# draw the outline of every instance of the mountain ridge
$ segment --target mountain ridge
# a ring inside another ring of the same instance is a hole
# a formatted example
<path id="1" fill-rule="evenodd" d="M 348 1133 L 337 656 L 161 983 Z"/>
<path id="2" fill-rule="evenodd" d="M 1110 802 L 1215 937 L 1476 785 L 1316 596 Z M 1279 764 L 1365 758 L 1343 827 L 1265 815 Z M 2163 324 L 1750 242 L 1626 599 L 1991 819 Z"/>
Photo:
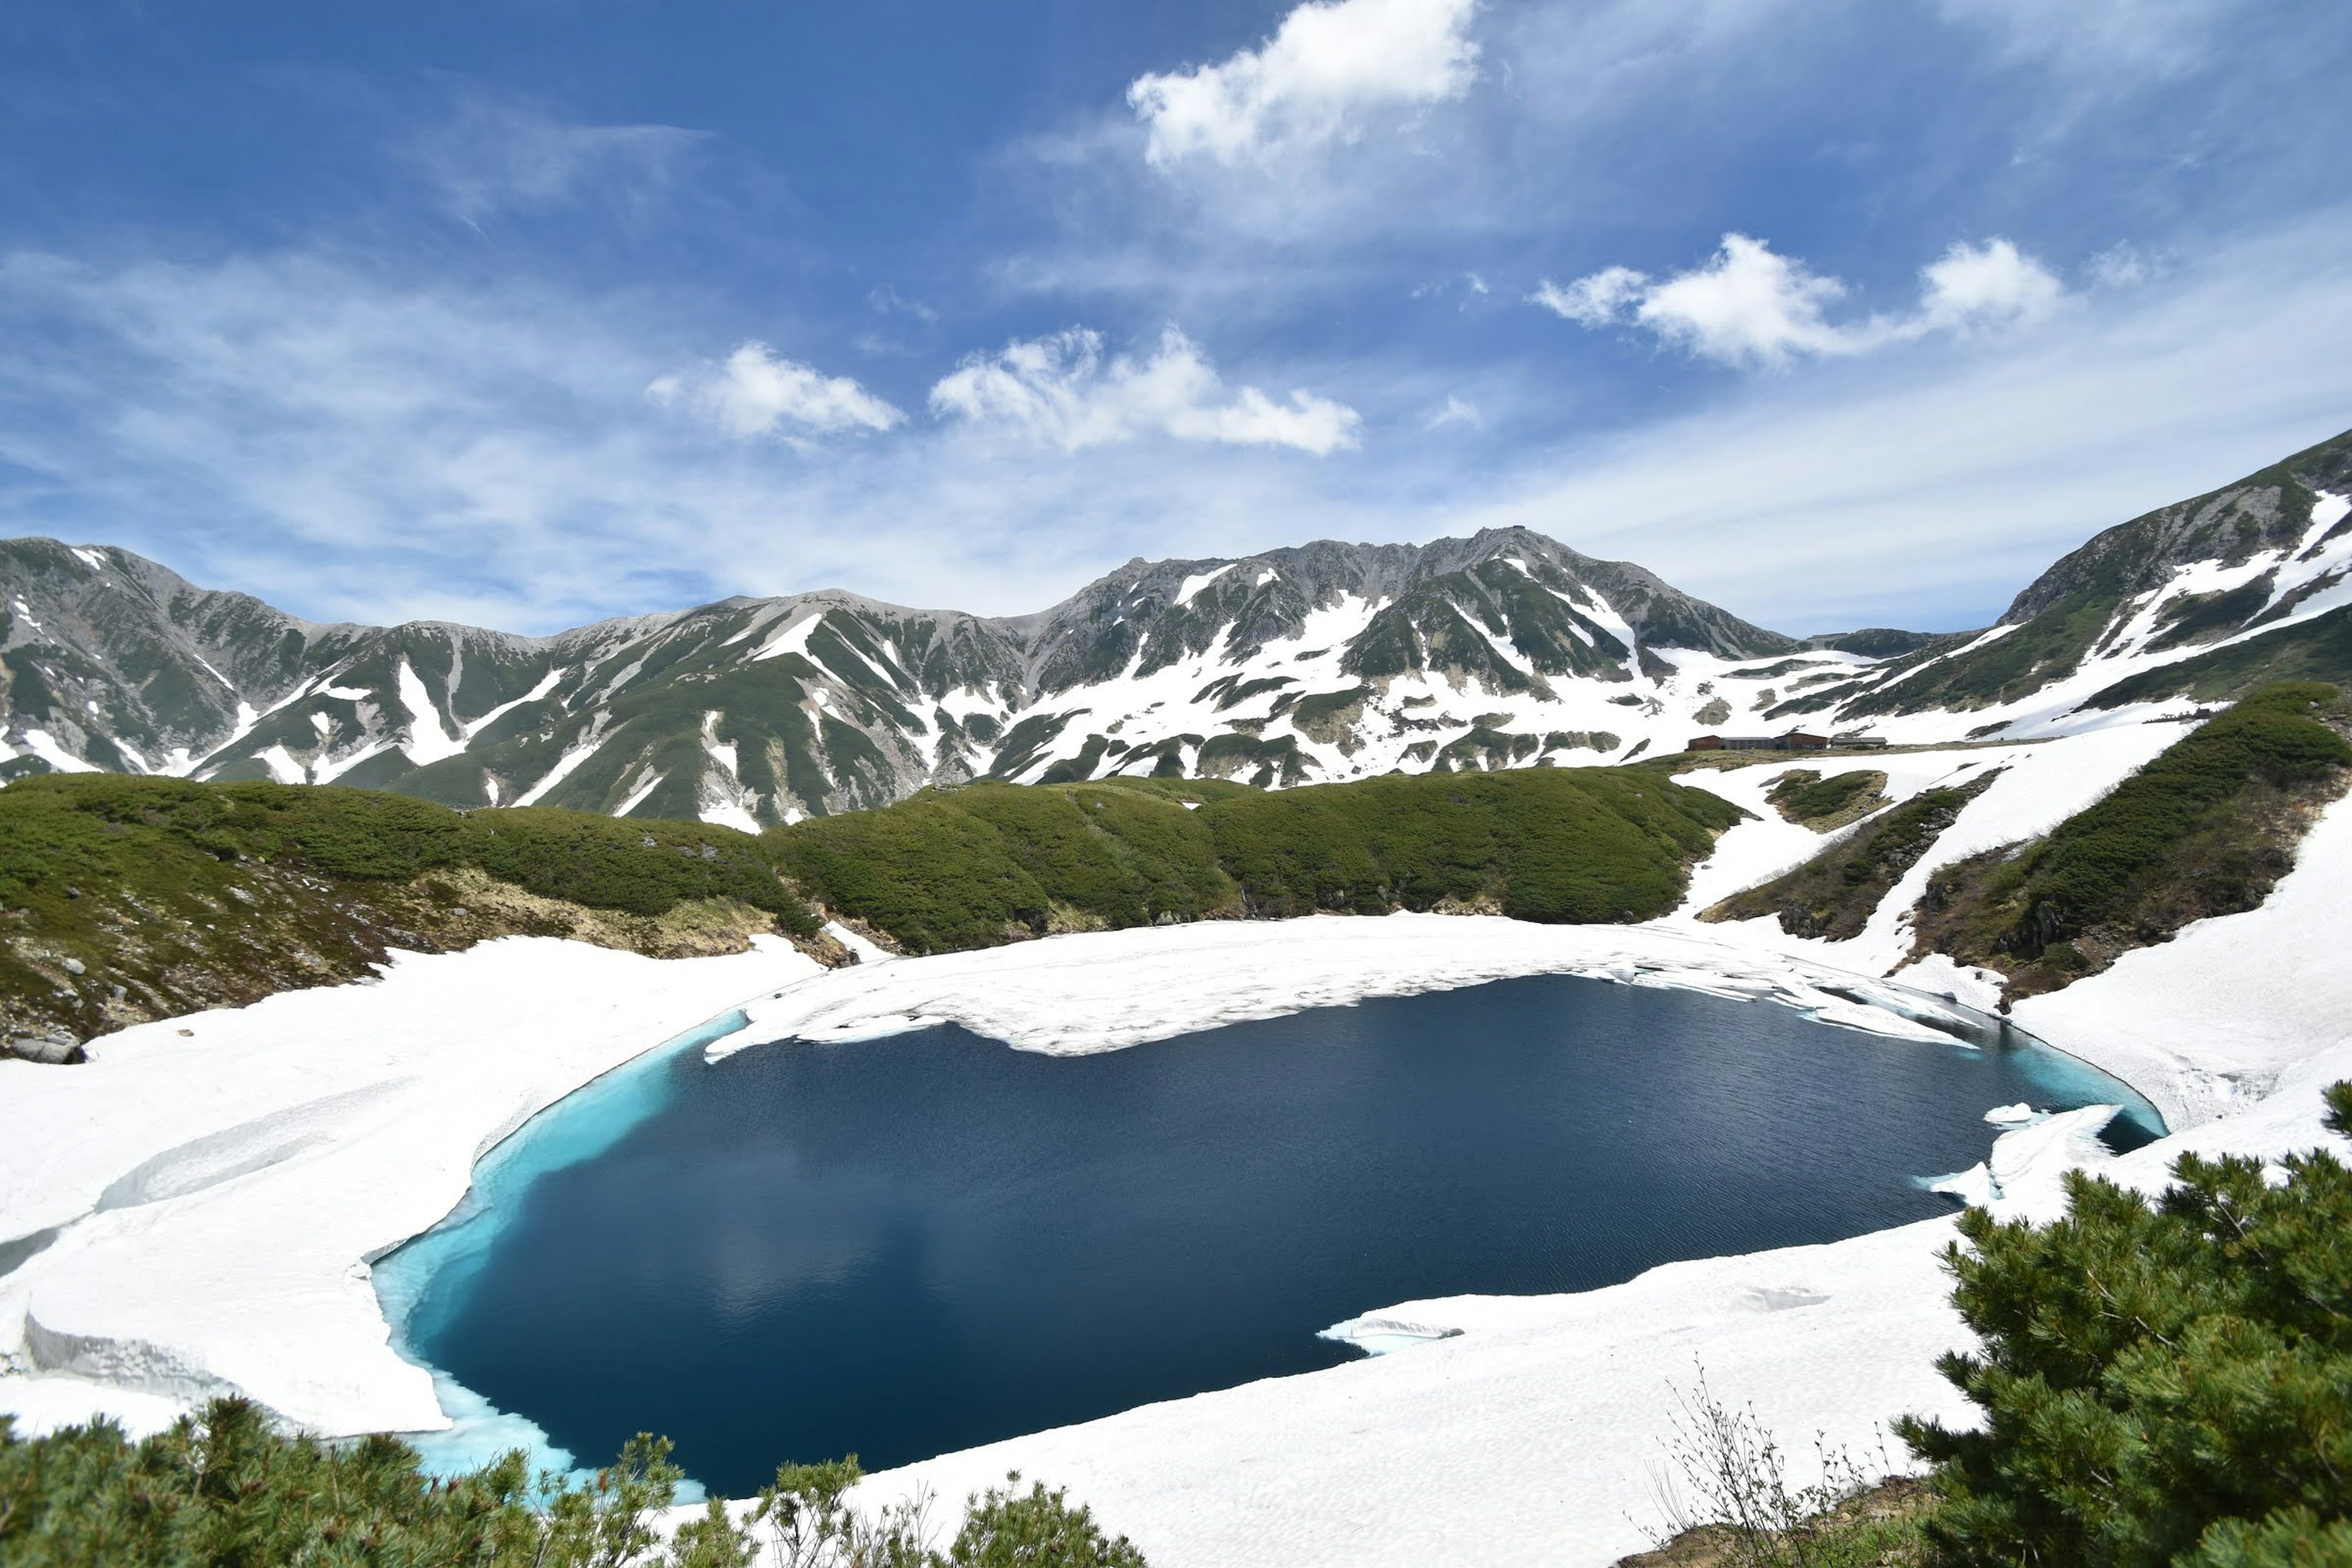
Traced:
<path id="1" fill-rule="evenodd" d="M 2352 657 L 2352 432 L 2220 489 L 2104 530 L 2028 584 L 1992 628 L 1944 635 L 1875 628 L 1797 638 L 1753 624 L 1677 589 L 1638 563 L 1593 558 L 1524 526 L 1405 545 L 1318 540 L 1238 557 L 1132 559 L 1045 609 L 1010 617 L 899 605 L 840 588 L 723 599 L 532 636 L 435 620 L 384 626 L 306 621 L 245 593 L 205 589 L 132 552 L 37 539 L 0 542 L 1 774 L 81 769 L 378 786 L 457 805 L 550 804 L 614 815 L 698 818 L 749 827 L 887 804 L 928 786 L 1148 774 L 1286 784 L 1386 773 L 1625 761 L 1682 749 L 1694 735 L 1869 727 L 1901 743 L 2056 732 L 2229 695 L 2282 672 L 2332 679 Z"/>

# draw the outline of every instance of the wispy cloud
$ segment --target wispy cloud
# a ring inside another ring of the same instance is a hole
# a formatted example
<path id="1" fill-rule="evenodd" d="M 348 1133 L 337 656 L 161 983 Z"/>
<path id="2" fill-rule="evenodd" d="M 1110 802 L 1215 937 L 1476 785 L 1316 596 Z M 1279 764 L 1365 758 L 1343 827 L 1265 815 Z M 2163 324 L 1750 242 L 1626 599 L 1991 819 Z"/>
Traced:
<path id="1" fill-rule="evenodd" d="M 2232 13 L 2245 8 L 2242 0 L 1938 0 L 1938 9 L 1948 21 L 1985 30 L 2011 58 L 2034 61 L 2120 83 L 2175 78 L 2197 68 L 2206 57 L 2210 36 Z"/>
<path id="2" fill-rule="evenodd" d="M 1361 418 L 1353 409 L 1301 389 L 1278 401 L 1252 385 L 1229 390 L 1201 348 L 1178 329 L 1169 326 L 1150 355 L 1105 357 L 1102 334 L 1084 328 L 1013 342 L 992 354 L 972 356 L 932 388 L 929 400 L 934 412 L 979 426 L 1004 427 L 1067 451 L 1160 435 L 1193 442 L 1291 447 L 1320 456 L 1358 446 Z"/>
<path id="3" fill-rule="evenodd" d="M 1139 357 L 1078 354 L 1032 389 L 1061 399 L 1071 426 L 962 416 L 896 425 L 887 441 L 847 439 L 890 419 L 879 396 L 757 347 L 684 374 L 668 311 L 641 296 L 584 293 L 536 278 L 526 287 L 393 280 L 348 258 L 294 252 L 210 264 L 110 267 L 19 253 L 0 260 L 0 497 L 13 531 L 127 545 L 208 584 L 251 590 L 311 618 L 378 621 L 430 616 L 534 633 L 720 596 L 843 585 L 897 601 L 1015 614 L 1050 604 L 1110 563 L 1179 537 L 1204 552 L 1275 542 L 1250 531 L 1318 494 L 1299 481 L 1297 452 L 1338 452 L 1356 440 L 1358 416 L 1328 399 L 1229 385 L 1181 333 Z M 691 410 L 786 436 L 795 416 L 840 428 L 844 437 L 793 450 L 782 439 L 713 439 Z M 645 395 L 667 374 L 679 377 L 667 411 Z M 1040 526 L 1083 516 L 1086 528 Z"/>
<path id="4" fill-rule="evenodd" d="M 1582 326 L 1598 328 L 1617 321 L 1624 310 L 1639 303 L 1648 291 L 1649 280 L 1645 273 L 1620 265 L 1613 265 L 1562 286 L 1545 279 L 1528 300 Z"/>
<path id="5" fill-rule="evenodd" d="M 847 376 L 827 376 L 810 366 L 778 355 L 764 342 L 745 342 L 723 361 L 659 376 L 646 385 L 646 395 L 660 405 L 681 405 L 703 416 L 725 435 L 739 438 L 774 436 L 795 443 L 815 436 L 888 430 L 905 421 L 904 413 Z"/>
<path id="6" fill-rule="evenodd" d="M 1437 429 L 1454 426 L 1465 426 L 1475 429 L 1484 425 L 1484 417 L 1477 406 L 1456 395 L 1449 395 L 1443 405 L 1428 416 L 1426 423 L 1429 428 Z"/>
<path id="7" fill-rule="evenodd" d="M 641 216 L 672 191 L 683 176 L 687 160 L 706 133 L 662 124 L 593 124 L 570 121 L 527 101 L 500 97 L 469 86 L 460 90 L 448 115 L 415 138 L 411 153 L 449 214 L 476 226 L 499 214 L 541 214 L 597 198 Z"/>
<path id="8" fill-rule="evenodd" d="M 1270 39 L 1217 63 L 1138 78 L 1128 89 L 1128 102 L 1148 132 L 1145 156 L 1162 167 L 1195 157 L 1232 165 L 1357 134 L 1367 113 L 1405 110 L 1461 96 L 1474 79 L 1479 47 L 1467 36 L 1476 0 L 1310 0 L 1288 13 Z"/>
<path id="9" fill-rule="evenodd" d="M 1736 365 L 1781 366 L 1797 357 L 1852 356 L 1932 334 L 2041 321 L 2056 310 L 2064 289 L 2050 270 L 2001 237 L 1979 246 L 1958 242 L 1922 270 L 1920 303 L 1910 312 L 1833 321 L 1829 312 L 1850 290 L 1841 279 L 1814 273 L 1800 259 L 1780 256 L 1761 240 L 1733 232 L 1706 264 L 1658 281 L 1624 266 L 1612 266 L 1563 286 L 1544 279 L 1529 301 L 1589 329 L 1630 323 L 1697 356 Z"/>
<path id="10" fill-rule="evenodd" d="M 2102 289 L 2126 289 L 2140 286 L 2158 275 L 2162 269 L 2159 259 L 2151 258 L 2128 241 L 2120 241 L 2092 256 L 2084 265 L 2083 272 L 2093 286 Z"/>
<path id="11" fill-rule="evenodd" d="M 940 312 L 929 303 L 902 295 L 891 283 L 884 282 L 868 290 L 867 302 L 873 312 L 885 317 L 905 316 L 925 323 L 936 322 Z"/>

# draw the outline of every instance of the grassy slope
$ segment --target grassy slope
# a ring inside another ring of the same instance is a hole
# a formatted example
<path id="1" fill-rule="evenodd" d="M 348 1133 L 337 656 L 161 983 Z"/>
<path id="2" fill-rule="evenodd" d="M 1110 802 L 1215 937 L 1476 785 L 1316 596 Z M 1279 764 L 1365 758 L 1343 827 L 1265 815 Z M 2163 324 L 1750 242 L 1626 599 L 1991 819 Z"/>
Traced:
<path id="1" fill-rule="evenodd" d="M 1145 781 L 1024 787 L 986 783 L 951 793 L 929 791 L 884 810 L 816 818 L 764 836 L 771 851 L 793 879 L 825 904 L 915 952 L 950 952 L 1054 931 L 1146 923 L 1164 914 L 1187 919 L 1232 910 L 1233 888 L 1218 876 L 1206 831 L 1178 797 L 1251 793 L 1242 785 L 1191 783 L 1173 790 Z"/>
<path id="2" fill-rule="evenodd" d="M 1887 774 L 1874 770 L 1857 770 L 1822 777 L 1816 770 L 1796 769 L 1780 777 L 1766 797 L 1785 820 L 1825 832 L 1855 820 L 1883 803 Z"/>
<path id="3" fill-rule="evenodd" d="M 1726 802 L 1646 773 L 1545 768 L 1496 774 L 1400 775 L 1268 794 L 1199 781 L 1118 781 L 1018 789 L 992 784 L 925 795 L 885 810 L 811 820 L 764 836 L 779 861 L 813 897 L 919 952 L 980 946 L 1052 930 L 1127 926 L 1170 919 L 1482 906 L 1531 920 L 1588 921 L 1646 917 L 1668 910 L 1680 896 L 1686 868 L 1738 815 Z"/>
<path id="4" fill-rule="evenodd" d="M 79 1039 L 134 1022 L 358 976 L 394 946 L 434 952 L 509 932 L 567 935 L 665 954 L 740 948 L 749 931 L 777 929 L 808 939 L 818 927 L 799 889 L 912 952 L 962 950 L 1042 933 L 1197 919 L 1440 908 L 1485 909 L 1538 921 L 1606 921 L 1661 914 L 1680 898 L 1688 868 L 1738 809 L 1645 771 L 1538 769 L 1504 773 L 1400 775 L 1270 795 L 1223 781 L 1131 780 L 1021 787 L 991 783 L 748 836 L 717 826 L 536 809 L 456 811 L 416 798 L 348 788 L 209 784 L 107 774 L 29 777 L 0 792 L 0 1021 L 5 1038 L 61 1029 Z"/>
<path id="5" fill-rule="evenodd" d="M 1845 720 L 1939 707 L 1963 711 L 2011 701 L 2074 671 L 2112 618 L 2122 590 L 2114 574 L 2106 570 L 2084 587 L 2040 611 L 2007 635 L 1972 653 L 1957 656 L 1854 699 L 1840 714 Z"/>
<path id="6" fill-rule="evenodd" d="M 1921 951 L 1938 951 L 2009 974 L 2013 994 L 2049 991 L 2105 967 L 2123 952 L 2165 941 L 2193 920 L 2255 908 L 2293 863 L 2294 847 L 2321 807 L 2352 784 L 2352 747 L 2344 737 L 2352 711 L 2339 689 L 2320 683 L 2285 682 L 2267 686 L 2184 737 L 2099 802 L 2024 847 L 1978 856 L 1937 874 L 1916 916 Z"/>
<path id="7" fill-rule="evenodd" d="M 692 822 L 627 821 L 543 808 L 461 814 L 421 800 L 360 790 L 82 774 L 22 778 L 0 795 L 0 1025 L 11 1037 L 60 1027 L 79 1038 L 138 1021 L 359 975 L 391 945 L 434 950 L 516 931 L 574 935 L 655 952 L 722 951 L 756 928 L 813 936 L 818 926 L 750 836 Z"/>

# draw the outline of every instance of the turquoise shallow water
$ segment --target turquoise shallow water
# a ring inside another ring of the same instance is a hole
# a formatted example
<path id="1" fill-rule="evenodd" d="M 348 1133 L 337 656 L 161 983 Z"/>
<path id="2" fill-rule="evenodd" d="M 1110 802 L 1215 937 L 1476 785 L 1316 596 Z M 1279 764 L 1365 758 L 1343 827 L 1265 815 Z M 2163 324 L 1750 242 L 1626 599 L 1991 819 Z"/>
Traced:
<path id="1" fill-rule="evenodd" d="M 1546 976 L 1238 1025 L 1093 1058 L 1024 1055 L 950 1026 L 848 1047 L 781 1042 L 705 1066 L 695 1046 L 733 1026 L 726 1019 L 590 1086 L 492 1152 L 465 1211 L 379 1265 L 378 1286 L 411 1353 L 440 1370 L 452 1405 L 468 1390 L 591 1461 L 642 1428 L 670 1434 L 689 1473 L 724 1492 L 756 1489 L 779 1460 L 856 1452 L 875 1468 L 1215 1387 L 1331 1364 L 1355 1353 L 1316 1334 L 1343 1318 L 1421 1296 L 1591 1289 L 1673 1259 L 1832 1239 L 1952 1210 L 1916 1179 L 1968 1167 L 1990 1149 L 1990 1107 L 2125 1102 L 2132 1112 L 2110 1135 L 2135 1143 L 2159 1130 L 2153 1110 L 2108 1077 L 1988 1023 L 1973 1046 L 1893 1040 L 1826 1026 L 1774 1005 Z M 479 1411 L 451 1458 L 526 1434 Z"/>

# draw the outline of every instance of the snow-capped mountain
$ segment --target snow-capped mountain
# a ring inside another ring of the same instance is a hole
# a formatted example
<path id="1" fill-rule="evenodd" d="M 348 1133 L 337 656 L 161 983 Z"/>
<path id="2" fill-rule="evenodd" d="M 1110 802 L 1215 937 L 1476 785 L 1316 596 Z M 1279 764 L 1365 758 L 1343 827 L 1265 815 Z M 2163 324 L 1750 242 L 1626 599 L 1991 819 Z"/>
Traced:
<path id="1" fill-rule="evenodd" d="M 244 595 L 206 592 L 130 552 L 26 540 L 4 545 L 9 769 L 84 767 L 384 787 L 463 805 L 530 803 L 755 825 L 891 802 L 927 784 L 1155 771 L 1292 783 L 1411 767 L 1618 758 L 1688 727 L 1708 695 L 1684 701 L 1678 666 L 1780 656 L 1797 645 L 1681 594 L 1636 566 L 1591 560 L 1532 532 L 1507 531 L 1418 547 L 1317 543 L 1237 561 L 1132 562 L 1047 613 L 1010 620 L 898 608 L 836 591 L 718 604 L 531 638 L 429 622 L 386 628 L 305 624 Z"/>
<path id="2" fill-rule="evenodd" d="M 26 539 L 0 544 L 0 654 L 8 773 L 77 768 L 369 785 L 462 805 L 529 803 L 758 826 L 889 803 L 922 787 L 991 776 L 1031 783 L 1121 773 L 1223 776 L 1279 785 L 1407 770 L 1609 763 L 1680 750 L 1695 733 L 1873 730 L 1899 741 L 2053 732 L 2187 708 L 2280 673 L 2352 677 L 2352 434 L 2231 486 L 2110 530 L 2051 568 L 1989 632 L 1942 636 L 1877 630 L 1801 641 L 1749 625 L 1627 563 L 1597 561 L 1524 529 L 1412 546 L 1317 542 L 1240 559 L 1133 561 L 1045 613 L 1011 619 L 899 608 L 834 590 L 604 622 L 541 639 L 432 622 L 387 628 L 307 624 L 244 595 L 206 591 L 127 551 Z"/>

